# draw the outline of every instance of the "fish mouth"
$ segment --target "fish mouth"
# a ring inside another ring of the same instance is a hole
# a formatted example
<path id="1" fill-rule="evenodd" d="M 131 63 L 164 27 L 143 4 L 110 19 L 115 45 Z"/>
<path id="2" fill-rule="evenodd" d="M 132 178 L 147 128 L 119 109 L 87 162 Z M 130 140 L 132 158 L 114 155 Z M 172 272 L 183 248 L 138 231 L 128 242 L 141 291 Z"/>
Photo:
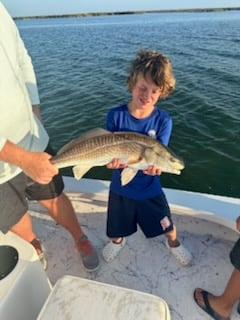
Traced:
<path id="1" fill-rule="evenodd" d="M 175 169 L 180 170 L 184 169 L 185 165 L 183 161 L 184 160 L 174 158 L 170 158 L 171 165 L 175 168 Z"/>

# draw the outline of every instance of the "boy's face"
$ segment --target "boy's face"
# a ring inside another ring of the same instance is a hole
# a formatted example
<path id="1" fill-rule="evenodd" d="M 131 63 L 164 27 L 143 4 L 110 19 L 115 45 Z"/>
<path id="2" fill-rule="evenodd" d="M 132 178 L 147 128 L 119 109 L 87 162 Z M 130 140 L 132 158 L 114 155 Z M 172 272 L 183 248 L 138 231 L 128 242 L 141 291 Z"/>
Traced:
<path id="1" fill-rule="evenodd" d="M 156 85 L 151 79 L 147 78 L 145 78 L 141 75 L 140 74 L 137 78 L 136 84 L 132 87 L 132 102 L 135 108 L 140 109 L 150 109 L 154 107 L 154 106 L 157 102 L 160 96 L 161 92 L 161 88 Z"/>

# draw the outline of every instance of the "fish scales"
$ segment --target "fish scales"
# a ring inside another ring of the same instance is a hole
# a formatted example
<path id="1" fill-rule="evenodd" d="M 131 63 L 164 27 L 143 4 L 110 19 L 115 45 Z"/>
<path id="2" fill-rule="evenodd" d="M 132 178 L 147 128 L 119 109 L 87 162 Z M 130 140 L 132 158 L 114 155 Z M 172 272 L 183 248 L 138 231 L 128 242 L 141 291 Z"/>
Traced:
<path id="1" fill-rule="evenodd" d="M 101 136 L 89 139 L 82 141 L 74 146 L 67 148 L 64 152 L 59 154 L 53 158 L 52 162 L 60 168 L 65 167 L 68 162 L 74 165 L 79 162 L 91 162 L 99 160 L 101 158 L 103 162 L 109 163 L 113 158 L 128 158 L 130 163 L 138 160 L 142 153 L 144 149 L 144 145 L 135 141 L 132 141 L 127 134 L 107 134 Z"/>

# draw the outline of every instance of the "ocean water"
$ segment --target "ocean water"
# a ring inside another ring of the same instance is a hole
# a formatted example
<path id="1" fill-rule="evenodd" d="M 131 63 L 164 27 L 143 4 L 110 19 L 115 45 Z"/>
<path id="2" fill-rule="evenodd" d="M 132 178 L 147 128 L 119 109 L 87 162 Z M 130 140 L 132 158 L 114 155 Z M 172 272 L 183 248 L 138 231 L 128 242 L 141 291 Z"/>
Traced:
<path id="1" fill-rule="evenodd" d="M 174 124 L 170 148 L 184 159 L 186 166 L 181 175 L 162 174 L 161 180 L 164 187 L 222 195 L 239 197 L 240 182 L 240 61 L 240 11 L 226 11 L 224 12 L 192 13 L 161 13 L 72 18 L 17 20 L 16 22 L 33 61 L 37 76 L 41 101 L 43 119 L 53 145 L 56 150 L 69 141 L 89 129 L 96 127 L 104 127 L 106 112 L 113 106 L 129 101 L 130 95 L 126 86 L 126 79 L 131 61 L 139 49 L 156 49 L 168 55 L 172 62 L 177 82 L 175 92 L 165 100 L 159 102 L 159 107 L 165 109 L 171 114 Z M 99 167 L 90 170 L 85 177 L 101 179 L 110 179 L 111 171 L 103 167 Z M 71 175 L 71 170 L 63 170 L 64 174 Z"/>

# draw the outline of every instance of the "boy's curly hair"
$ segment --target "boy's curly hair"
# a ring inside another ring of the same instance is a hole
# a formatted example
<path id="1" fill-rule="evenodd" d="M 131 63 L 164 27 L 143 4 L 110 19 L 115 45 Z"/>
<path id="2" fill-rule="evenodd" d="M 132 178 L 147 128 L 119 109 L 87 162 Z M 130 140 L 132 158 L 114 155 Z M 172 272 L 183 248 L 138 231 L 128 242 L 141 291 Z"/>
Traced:
<path id="1" fill-rule="evenodd" d="M 137 76 L 142 75 L 145 79 L 149 79 L 154 82 L 157 86 L 161 88 L 162 92 L 161 93 L 161 98 L 166 98 L 170 93 L 174 91 L 175 87 L 175 81 L 176 83 L 175 77 L 173 73 L 172 66 L 170 59 L 163 54 L 155 51 L 140 50 L 137 54 L 136 58 L 132 62 L 129 75 L 127 81 L 128 89 L 131 91 L 137 81 Z"/>

